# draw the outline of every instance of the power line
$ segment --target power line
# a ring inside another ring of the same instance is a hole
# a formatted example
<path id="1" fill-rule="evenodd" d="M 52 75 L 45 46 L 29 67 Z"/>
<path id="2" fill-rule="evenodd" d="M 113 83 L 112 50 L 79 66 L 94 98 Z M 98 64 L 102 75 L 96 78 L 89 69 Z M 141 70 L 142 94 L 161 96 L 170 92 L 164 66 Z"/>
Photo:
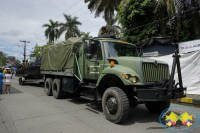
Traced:
<path id="1" fill-rule="evenodd" d="M 104 22 L 100 23 L 87 29 L 86 29 L 82 31 L 86 31 L 95 27 L 101 24 L 105 23 L 107 22 Z"/>
<path id="2" fill-rule="evenodd" d="M 77 2 L 76 3 L 66 10 L 61 14 L 54 19 L 56 19 L 66 12 L 67 11 L 73 7 L 81 1 L 81 0 Z"/>
<path id="3" fill-rule="evenodd" d="M 87 7 L 87 5 L 83 7 L 71 15 L 77 14 L 76 13 L 78 12 L 86 7 Z"/>
<path id="4" fill-rule="evenodd" d="M 89 12 L 89 9 L 88 11 L 78 16 L 78 18 L 85 14 Z"/>
<path id="5" fill-rule="evenodd" d="M 85 6 L 83 7 L 74 13 L 70 15 L 74 15 L 75 14 L 84 8 L 88 6 Z M 62 21 L 61 19 L 61 22 L 65 20 L 64 18 Z M 87 12 L 88 12 L 88 11 L 87 10 Z M 83 14 L 82 13 L 82 15 L 83 15 Z M 81 16 L 81 15 L 80 14 L 80 16 Z"/>

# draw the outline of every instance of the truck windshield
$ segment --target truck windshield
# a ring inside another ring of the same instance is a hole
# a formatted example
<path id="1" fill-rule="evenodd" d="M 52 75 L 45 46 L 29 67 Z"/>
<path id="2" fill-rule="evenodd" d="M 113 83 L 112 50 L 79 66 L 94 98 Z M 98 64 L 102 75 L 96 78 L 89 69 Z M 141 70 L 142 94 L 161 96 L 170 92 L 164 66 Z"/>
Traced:
<path id="1" fill-rule="evenodd" d="M 137 48 L 134 46 L 122 43 L 114 42 L 103 42 L 105 53 L 105 57 L 107 58 L 114 57 L 125 56 L 138 57 L 138 55 Z"/>

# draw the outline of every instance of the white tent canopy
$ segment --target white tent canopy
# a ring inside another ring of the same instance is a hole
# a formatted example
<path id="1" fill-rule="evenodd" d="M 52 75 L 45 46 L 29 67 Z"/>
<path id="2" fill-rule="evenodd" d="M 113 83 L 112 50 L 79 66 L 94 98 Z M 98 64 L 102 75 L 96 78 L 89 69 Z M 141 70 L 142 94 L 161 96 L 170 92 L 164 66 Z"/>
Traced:
<path id="1" fill-rule="evenodd" d="M 185 54 L 181 54 L 180 62 L 181 68 L 182 78 L 183 82 L 183 86 L 186 86 L 187 88 L 187 94 L 196 94 L 200 95 L 200 51 L 198 51 L 194 52 Z M 170 68 L 170 73 L 171 71 L 173 60 L 172 54 L 170 55 L 158 57 L 151 57 L 149 58 L 154 59 L 167 62 L 168 63 Z M 178 77 L 177 70 L 174 79 L 175 77 L 176 82 L 178 82 Z"/>

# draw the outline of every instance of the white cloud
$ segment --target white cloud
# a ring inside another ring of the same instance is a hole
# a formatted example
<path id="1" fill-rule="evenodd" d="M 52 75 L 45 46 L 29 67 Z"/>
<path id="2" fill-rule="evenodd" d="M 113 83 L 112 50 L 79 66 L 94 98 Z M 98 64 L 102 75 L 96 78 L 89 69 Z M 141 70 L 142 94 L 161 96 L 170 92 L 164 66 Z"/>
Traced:
<path id="1" fill-rule="evenodd" d="M 5 36 L 18 36 L 24 33 L 20 30 L 14 29 L 11 30 L 7 32 L 1 32 L 0 35 Z"/>
<path id="2" fill-rule="evenodd" d="M 65 14 L 72 14 L 76 12 L 73 16 L 79 16 L 78 20 L 83 24 L 78 28 L 82 31 L 86 32 L 90 32 L 93 37 L 98 36 L 98 32 L 101 27 L 106 24 L 98 24 L 104 21 L 101 15 L 99 18 L 95 18 L 93 13 L 90 12 L 86 7 L 88 3 L 86 5 L 83 0 L 70 9 L 69 8 L 79 0 L 58 0 L 54 1 L 44 0 L 11 0 L 13 1 L 7 0 L 1 0 L 0 3 L 1 6 L 0 11 L 0 15 L 1 19 L 0 24 L 0 49 L 10 56 L 17 56 L 22 59 L 23 54 L 19 54 L 23 51 L 23 47 L 19 47 L 16 45 L 22 45 L 21 40 L 26 40 L 31 42 L 27 44 L 27 54 L 30 54 L 30 52 L 36 43 L 40 46 L 46 44 L 47 41 L 44 35 L 45 28 L 41 28 L 44 23 L 49 23 L 49 19 L 56 19 L 53 21 L 65 22 L 63 15 L 60 15 L 66 10 Z M 64 40 L 64 33 L 58 40 L 57 42 L 60 42 Z M 84 12 L 86 14 L 80 16 Z M 56 18 L 59 15 L 61 17 Z M 19 52 L 17 53 L 13 51 Z M 82 10 L 79 9 L 83 8 Z M 76 11 L 80 10 L 79 12 Z"/>
<path id="3" fill-rule="evenodd" d="M 93 22 L 105 22 L 103 19 L 99 18 L 89 18 L 89 20 L 91 20 Z"/>

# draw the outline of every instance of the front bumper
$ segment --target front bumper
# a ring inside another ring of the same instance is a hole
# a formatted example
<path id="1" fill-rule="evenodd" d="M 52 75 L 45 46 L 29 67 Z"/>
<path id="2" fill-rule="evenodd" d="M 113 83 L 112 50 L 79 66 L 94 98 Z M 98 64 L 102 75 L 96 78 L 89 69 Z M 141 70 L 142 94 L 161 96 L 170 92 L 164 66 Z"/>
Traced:
<path id="1" fill-rule="evenodd" d="M 137 101 L 160 101 L 172 99 L 181 98 L 186 97 L 186 93 L 185 92 L 187 88 L 181 88 L 181 89 L 179 88 L 173 89 L 171 93 L 169 95 L 168 91 L 169 93 L 168 89 L 166 89 L 158 87 L 150 87 L 146 88 L 138 88 L 137 91 Z"/>

